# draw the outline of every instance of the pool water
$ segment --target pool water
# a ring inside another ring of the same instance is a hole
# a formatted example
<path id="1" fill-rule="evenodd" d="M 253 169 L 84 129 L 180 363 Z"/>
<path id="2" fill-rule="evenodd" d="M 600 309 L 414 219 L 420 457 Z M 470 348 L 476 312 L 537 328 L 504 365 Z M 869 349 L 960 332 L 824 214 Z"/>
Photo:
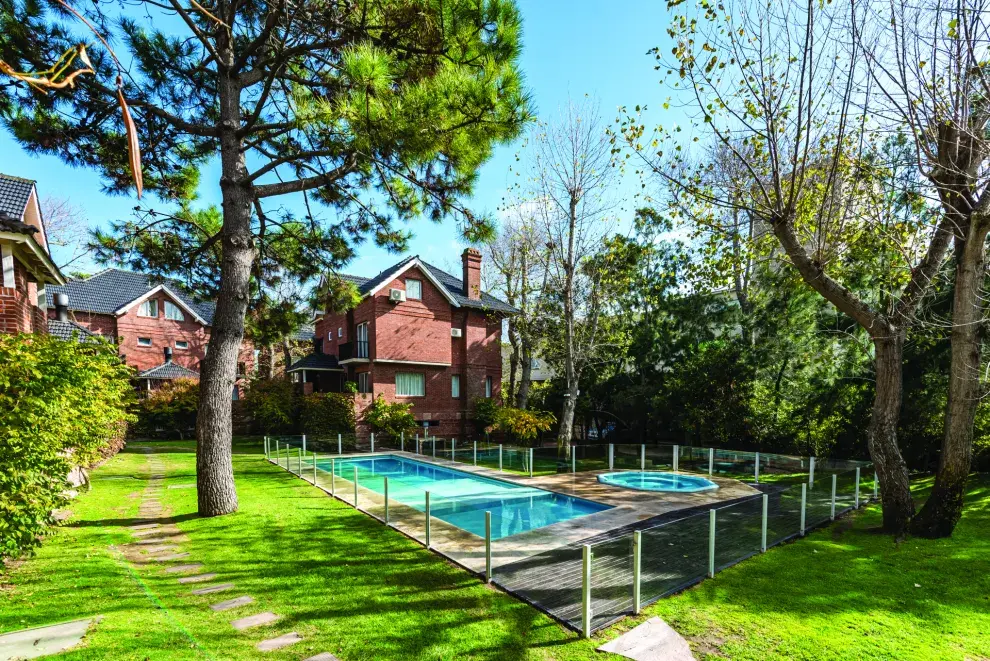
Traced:
<path id="1" fill-rule="evenodd" d="M 389 499 L 425 512 L 425 490 L 430 492 L 431 516 L 481 537 L 485 535 L 485 510 L 492 513 L 492 539 L 499 539 L 609 509 L 610 506 L 562 494 L 488 478 L 461 471 L 401 457 L 387 456 L 334 460 L 334 472 L 339 477 L 351 481 L 356 466 L 359 486 L 379 494 L 384 494 L 384 476 L 389 479 Z M 317 466 L 329 473 L 331 461 L 320 459 Z"/>
<path id="2" fill-rule="evenodd" d="M 613 486 L 647 491 L 666 492 L 677 492 L 686 493 L 708 491 L 718 489 L 718 485 L 714 482 L 702 477 L 667 472 L 653 471 L 630 471 L 626 472 L 609 473 L 597 476 L 600 483 Z"/>

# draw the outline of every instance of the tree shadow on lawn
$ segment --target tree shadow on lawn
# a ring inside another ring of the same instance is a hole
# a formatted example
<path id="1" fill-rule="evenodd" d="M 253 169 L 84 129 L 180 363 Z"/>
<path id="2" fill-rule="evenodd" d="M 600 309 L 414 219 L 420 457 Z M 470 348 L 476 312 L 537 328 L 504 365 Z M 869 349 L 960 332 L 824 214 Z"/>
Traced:
<path id="1" fill-rule="evenodd" d="M 99 519 L 73 520 L 61 527 L 69 528 L 104 527 L 122 527 L 126 528 L 134 525 L 155 524 L 167 525 L 186 521 L 201 518 L 197 513 L 188 513 L 180 515 L 156 516 L 141 517 L 140 516 L 116 519 Z"/>

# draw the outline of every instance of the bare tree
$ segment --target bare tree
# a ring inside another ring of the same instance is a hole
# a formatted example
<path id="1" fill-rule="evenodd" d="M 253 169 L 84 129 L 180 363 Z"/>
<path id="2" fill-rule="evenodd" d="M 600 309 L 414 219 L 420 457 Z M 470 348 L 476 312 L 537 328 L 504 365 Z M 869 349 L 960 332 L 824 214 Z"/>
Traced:
<path id="1" fill-rule="evenodd" d="M 556 296 L 560 302 L 562 333 L 559 348 L 554 341 L 548 341 L 548 349 L 559 352 L 566 389 L 558 436 L 558 447 L 569 451 L 581 375 L 584 369 L 598 358 L 604 343 L 598 332 L 602 307 L 599 269 L 587 268 L 587 263 L 597 251 L 608 228 L 609 214 L 616 206 L 611 189 L 617 178 L 611 141 L 606 132 L 597 104 L 587 98 L 581 103 L 568 102 L 554 121 L 541 124 L 533 137 L 532 186 L 535 211 L 539 216 L 548 240 L 548 288 L 543 294 Z"/>
<path id="2" fill-rule="evenodd" d="M 883 93 L 883 112 L 906 126 L 914 140 L 918 171 L 930 183 L 934 198 L 950 225 L 954 242 L 955 272 L 951 330 L 951 369 L 943 440 L 934 489 L 910 527 L 913 533 L 928 537 L 950 536 L 962 513 L 965 484 L 970 469 L 976 409 L 984 389 L 981 379 L 981 342 L 985 327 L 987 301 L 981 293 L 985 272 L 986 241 L 990 226 L 990 142 L 986 137 L 990 122 L 990 74 L 986 58 L 990 43 L 990 7 L 985 0 L 960 0 L 948 3 L 933 0 L 909 3 L 853 1 L 856 35 L 868 65 L 870 79 Z M 867 43 L 885 43 L 884 50 L 865 47 Z"/>
<path id="3" fill-rule="evenodd" d="M 920 227 L 910 222 L 897 225 L 884 235 L 870 229 L 867 212 L 885 192 L 875 177 L 868 176 L 874 137 L 869 92 L 860 88 L 862 53 L 848 28 L 849 4 L 788 0 L 777 3 L 726 2 L 713 7 L 709 2 L 672 19 L 671 32 L 676 44 L 671 62 L 666 54 L 656 51 L 660 69 L 669 71 L 675 102 L 682 101 L 692 119 L 691 139 L 697 143 L 703 137 L 732 154 L 744 176 L 735 190 L 710 185 L 708 164 L 694 158 L 680 126 L 662 127 L 649 136 L 638 117 L 629 118 L 621 128 L 628 145 L 666 186 L 672 211 L 689 222 L 706 222 L 712 208 L 739 209 L 767 227 L 805 283 L 858 324 L 869 335 L 875 372 L 875 396 L 867 441 L 880 481 L 885 530 L 903 535 L 914 512 L 907 467 L 896 442 L 901 403 L 903 346 L 920 302 L 947 251 L 951 234 L 947 217 Z M 877 298 L 848 275 L 850 261 L 876 268 L 862 241 L 878 236 L 899 258 L 874 275 L 886 282 L 887 295 Z"/>
<path id="4" fill-rule="evenodd" d="M 44 220 L 49 247 L 59 248 L 57 263 L 60 268 L 65 268 L 71 265 L 87 254 L 87 241 L 89 236 L 88 221 L 83 208 L 73 203 L 68 197 L 47 196 L 41 200 L 41 209 Z"/>

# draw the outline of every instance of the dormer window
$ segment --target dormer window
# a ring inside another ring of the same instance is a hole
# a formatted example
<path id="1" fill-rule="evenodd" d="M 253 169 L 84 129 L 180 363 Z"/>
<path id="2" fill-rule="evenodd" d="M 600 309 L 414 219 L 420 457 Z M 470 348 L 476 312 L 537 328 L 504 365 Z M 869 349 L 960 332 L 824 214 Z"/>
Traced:
<path id="1" fill-rule="evenodd" d="M 138 308 L 138 316 L 143 317 L 158 318 L 158 301 L 155 299 L 149 299 L 142 302 Z"/>
<path id="2" fill-rule="evenodd" d="M 182 310 L 176 305 L 168 301 L 164 301 L 164 308 L 165 318 L 170 320 L 182 322 L 185 321 L 185 316 Z"/>
<path id="3" fill-rule="evenodd" d="M 421 300 L 422 296 L 422 284 L 420 280 L 410 278 L 405 280 L 406 296 L 407 300 Z"/>

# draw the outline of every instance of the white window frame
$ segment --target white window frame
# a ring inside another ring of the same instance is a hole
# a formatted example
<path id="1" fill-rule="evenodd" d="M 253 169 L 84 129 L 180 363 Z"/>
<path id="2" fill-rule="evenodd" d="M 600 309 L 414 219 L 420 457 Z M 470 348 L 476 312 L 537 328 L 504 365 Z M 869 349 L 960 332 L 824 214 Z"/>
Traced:
<path id="1" fill-rule="evenodd" d="M 491 376 L 485 376 L 485 398 L 492 399 L 493 387 L 493 381 Z"/>
<path id="2" fill-rule="evenodd" d="M 337 332 L 337 336 L 338 338 L 342 338 L 343 336 L 343 329 L 342 327 L 338 327 Z"/>
<path id="3" fill-rule="evenodd" d="M 145 318 L 157 318 L 159 313 L 158 306 L 158 300 L 156 299 L 149 298 L 139 304 L 137 311 L 137 316 Z M 145 312 L 152 307 L 154 308 L 154 313 L 152 314 Z"/>
<path id="4" fill-rule="evenodd" d="M 425 373 L 419 372 L 396 372 L 395 377 L 395 383 L 396 397 L 425 397 L 426 392 Z M 419 382 L 422 387 L 415 392 L 400 392 L 400 377 L 404 376 L 415 377 L 419 377 Z"/>
<path id="5" fill-rule="evenodd" d="M 138 337 L 137 340 L 137 345 L 140 347 L 149 347 L 153 346 L 153 342 L 152 338 Z"/>
<path id="6" fill-rule="evenodd" d="M 189 346 L 189 345 L 188 341 L 177 341 L 179 340 L 175 341 L 175 349 L 182 350 L 188 350 Z"/>
<path id="7" fill-rule="evenodd" d="M 461 397 L 460 386 L 460 374 L 452 374 L 451 377 L 451 394 L 452 398 L 458 399 Z"/>
<path id="8" fill-rule="evenodd" d="M 408 278 L 405 280 L 406 298 L 409 300 L 422 300 L 422 281 L 415 278 Z M 415 283 L 415 287 L 417 290 L 416 295 L 412 295 L 410 288 L 411 283 Z"/>
<path id="9" fill-rule="evenodd" d="M 358 393 L 371 393 L 372 390 L 371 385 L 370 376 L 370 372 L 358 372 L 357 375 Z M 365 382 L 362 388 L 362 377 Z"/>
<path id="10" fill-rule="evenodd" d="M 354 351 L 354 357 L 359 358 L 370 358 L 369 323 L 368 321 L 357 324 Z M 367 355 L 361 356 L 359 355 L 359 347 L 361 343 L 364 343 L 367 349 Z"/>
<path id="11" fill-rule="evenodd" d="M 184 311 L 176 304 L 169 301 L 164 301 L 164 313 L 166 319 L 174 321 L 183 322 L 186 320 Z"/>

